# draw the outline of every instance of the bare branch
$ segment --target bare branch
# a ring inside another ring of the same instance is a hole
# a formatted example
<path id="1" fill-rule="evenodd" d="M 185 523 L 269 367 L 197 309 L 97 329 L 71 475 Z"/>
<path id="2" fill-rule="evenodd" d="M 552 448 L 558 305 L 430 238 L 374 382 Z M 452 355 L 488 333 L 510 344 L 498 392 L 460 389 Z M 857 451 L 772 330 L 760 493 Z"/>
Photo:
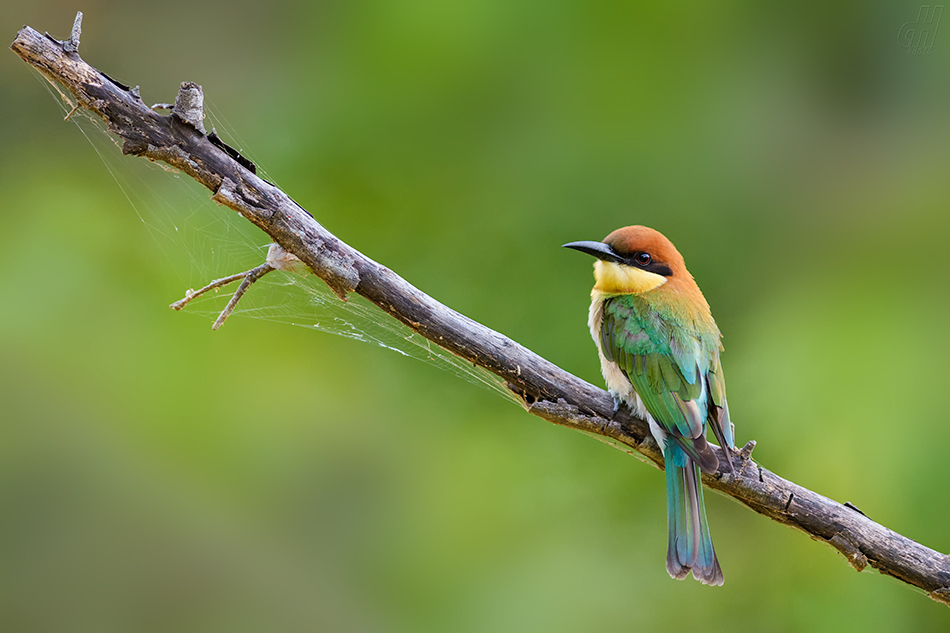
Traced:
<path id="1" fill-rule="evenodd" d="M 285 252 L 278 244 L 270 244 L 265 263 L 249 270 L 214 280 L 197 291 L 189 289 L 183 298 L 173 303 L 168 306 L 177 311 L 182 310 L 186 304 L 210 291 L 222 287 L 240 279 L 242 282 L 226 306 L 222 311 L 212 326 L 213 331 L 219 329 L 234 310 L 240 300 L 252 284 L 265 275 L 275 270 L 296 271 L 302 266 L 300 260 L 290 253 Z"/>
<path id="2" fill-rule="evenodd" d="M 261 277 L 275 269 L 265 262 L 265 263 L 246 271 L 215 280 L 197 291 L 191 290 L 186 291 L 185 297 L 169 305 L 174 310 L 179 311 L 192 300 L 201 296 L 207 292 L 224 286 L 240 279 L 242 282 L 226 306 L 219 315 L 212 326 L 213 331 L 219 329 L 230 315 L 250 286 Z"/>
<path id="3" fill-rule="evenodd" d="M 606 392 L 570 374 L 512 340 L 439 303 L 391 271 L 336 238 L 281 190 L 257 176 L 253 164 L 212 134 L 207 137 L 200 129 L 201 111 L 176 107 L 169 116 L 162 116 L 145 106 L 136 91 L 118 84 L 78 58 L 78 25 L 66 44 L 25 26 L 11 46 L 25 61 L 70 90 L 79 105 L 102 118 L 112 132 L 124 139 L 123 152 L 164 162 L 196 179 L 213 193 L 212 199 L 233 209 L 269 234 L 280 247 L 300 260 L 344 301 L 350 291 L 360 294 L 421 335 L 453 353 L 498 375 L 523 401 L 527 411 L 559 425 L 601 436 L 629 453 L 637 452 L 662 468 L 662 457 L 645 423 L 623 410 L 614 415 L 612 399 Z M 720 455 L 721 471 L 703 478 L 704 484 L 734 498 L 760 514 L 800 530 L 839 551 L 856 570 L 869 566 L 926 591 L 932 599 L 950 605 L 950 558 L 879 525 L 850 505 L 844 505 L 776 476 L 751 460 L 752 442 L 738 454 L 735 474 L 726 471 L 728 461 Z"/>
<path id="4" fill-rule="evenodd" d="M 177 311 L 181 310 L 194 299 L 198 298 L 208 292 L 245 278 L 253 271 L 257 268 L 245 271 L 214 280 L 197 291 L 192 289 L 187 290 L 183 298 L 170 304 L 169 307 Z"/>

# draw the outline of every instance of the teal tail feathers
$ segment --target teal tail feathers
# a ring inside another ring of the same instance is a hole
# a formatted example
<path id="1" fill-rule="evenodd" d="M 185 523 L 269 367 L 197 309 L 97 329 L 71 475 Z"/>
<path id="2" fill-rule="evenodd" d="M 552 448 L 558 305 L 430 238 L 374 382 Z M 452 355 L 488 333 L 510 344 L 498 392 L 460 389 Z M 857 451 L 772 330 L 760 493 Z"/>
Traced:
<path id="1" fill-rule="evenodd" d="M 667 570 L 673 578 L 684 579 L 691 571 L 695 579 L 707 585 L 722 585 L 724 579 L 712 543 L 705 512 L 699 467 L 685 453 L 671 437 L 666 443 L 665 458 L 666 462 L 669 544 L 667 559 Z"/>

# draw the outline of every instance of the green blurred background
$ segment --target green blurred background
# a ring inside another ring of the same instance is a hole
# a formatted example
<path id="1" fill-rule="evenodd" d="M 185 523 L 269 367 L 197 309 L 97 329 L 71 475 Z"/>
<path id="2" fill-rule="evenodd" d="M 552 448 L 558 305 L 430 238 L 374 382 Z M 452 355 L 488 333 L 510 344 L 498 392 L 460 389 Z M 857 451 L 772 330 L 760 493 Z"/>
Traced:
<path id="1" fill-rule="evenodd" d="M 234 143 L 334 233 L 450 306 L 512 337 L 596 385 L 603 382 L 586 326 L 590 261 L 558 245 L 640 222 L 666 233 L 684 253 L 725 335 L 725 365 L 738 442 L 756 438 L 758 462 L 788 478 L 860 509 L 883 524 L 942 552 L 950 551 L 950 476 L 946 467 L 950 284 L 950 22 L 937 34 L 931 55 L 910 55 L 897 39 L 902 24 L 917 19 L 915 3 L 692 3 L 429 1 L 39 3 L 16 0 L 0 4 L 0 26 L 8 44 L 23 23 L 65 38 L 77 8 L 85 12 L 81 53 L 93 66 L 140 88 L 146 103 L 172 101 L 180 81 L 198 81 Z M 105 163 L 18 56 L 0 54 L 0 418 L 0 628 L 6 631 L 627 631 L 631 630 L 902 631 L 947 630 L 950 611 L 910 587 L 875 573 L 857 574 L 832 550 L 716 494 L 706 496 L 712 530 L 727 581 L 721 589 L 670 580 L 665 571 L 665 491 L 662 473 L 576 432 L 554 427 L 455 375 L 375 346 L 239 314 L 213 334 L 209 308 L 178 314 L 165 307 L 189 288 L 258 263 L 267 237 L 226 217 L 198 187 L 126 158 L 100 134 Z M 184 236 L 161 230 L 162 220 L 198 228 Z M 274 283 L 248 301 L 283 301 Z M 149 185 L 119 187 L 118 180 L 158 173 Z"/>

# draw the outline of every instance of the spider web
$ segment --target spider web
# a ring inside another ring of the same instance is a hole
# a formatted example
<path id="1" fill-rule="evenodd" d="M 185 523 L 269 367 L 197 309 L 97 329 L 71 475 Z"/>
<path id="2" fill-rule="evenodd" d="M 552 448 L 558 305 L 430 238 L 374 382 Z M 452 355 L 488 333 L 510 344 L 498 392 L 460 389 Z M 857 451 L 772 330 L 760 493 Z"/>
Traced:
<path id="1" fill-rule="evenodd" d="M 102 120 L 75 106 L 72 96 L 42 74 L 34 72 L 68 118 L 87 139 L 118 186 L 165 259 L 164 265 L 178 272 L 183 279 L 182 290 L 203 286 L 214 279 L 253 268 L 263 262 L 270 244 L 260 231 L 234 212 L 211 201 L 209 192 L 189 177 L 164 164 L 121 155 L 121 140 L 110 133 Z M 497 376 L 443 349 L 397 321 L 355 292 L 342 302 L 316 275 L 276 270 L 255 282 L 229 318 L 245 317 L 292 325 L 364 342 L 422 361 L 521 404 Z M 205 100 L 206 125 L 258 165 L 259 174 L 274 184 L 276 180 L 263 169 L 222 115 L 216 115 L 214 105 Z M 214 320 L 223 308 L 238 284 L 198 297 L 183 310 Z"/>

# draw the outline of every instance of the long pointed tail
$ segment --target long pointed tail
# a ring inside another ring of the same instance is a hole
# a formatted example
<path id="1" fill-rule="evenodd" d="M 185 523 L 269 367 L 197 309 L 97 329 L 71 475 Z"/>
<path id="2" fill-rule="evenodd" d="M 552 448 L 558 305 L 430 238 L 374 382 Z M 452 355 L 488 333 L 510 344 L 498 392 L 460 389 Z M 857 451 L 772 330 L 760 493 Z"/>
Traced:
<path id="1" fill-rule="evenodd" d="M 667 480 L 669 544 L 667 559 L 667 569 L 672 578 L 683 579 L 692 571 L 694 578 L 707 585 L 722 585 L 724 578 L 714 550 L 706 518 L 699 468 L 671 438 L 666 441 L 665 455 Z"/>

